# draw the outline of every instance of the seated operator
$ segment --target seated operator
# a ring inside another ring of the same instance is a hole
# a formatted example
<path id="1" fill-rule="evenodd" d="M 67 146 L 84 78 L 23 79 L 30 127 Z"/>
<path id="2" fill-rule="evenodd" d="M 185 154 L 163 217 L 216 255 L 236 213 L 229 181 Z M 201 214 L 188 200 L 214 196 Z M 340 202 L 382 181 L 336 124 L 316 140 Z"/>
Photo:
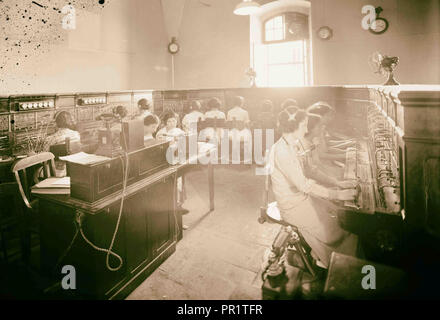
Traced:
<path id="1" fill-rule="evenodd" d="M 252 136 L 251 132 L 247 126 L 250 123 L 248 111 L 244 110 L 244 98 L 240 96 L 236 96 L 234 99 L 234 107 L 228 111 L 227 120 L 235 122 L 235 127 L 232 128 L 229 133 L 229 139 L 234 142 L 248 141 L 246 142 L 252 141 Z"/>
<path id="2" fill-rule="evenodd" d="M 149 141 L 150 142 L 155 139 L 154 136 L 157 130 L 160 123 L 159 124 L 158 118 L 151 114 L 144 118 L 144 142 L 145 142 Z"/>
<path id="3" fill-rule="evenodd" d="M 69 144 L 76 143 L 80 144 L 80 135 L 78 131 L 74 130 L 75 126 L 73 122 L 72 117 L 70 113 L 66 111 L 61 111 L 55 115 L 56 132 L 48 137 L 48 144 L 52 146 L 55 145 L 63 145 L 67 143 L 66 139 L 69 139 Z M 59 178 L 66 175 L 66 163 L 57 159 L 55 162 L 56 174 Z"/>
<path id="4" fill-rule="evenodd" d="M 328 135 L 327 126 L 334 116 L 334 110 L 327 104 L 322 104 L 318 103 L 311 106 L 307 109 L 308 113 L 317 115 L 321 116 L 322 120 L 318 125 L 316 129 L 317 131 L 315 139 L 315 145 L 321 161 L 331 167 L 336 166 L 334 161 L 337 161 L 339 163 L 345 163 L 346 158 L 346 154 L 345 150 L 336 148 L 329 146 L 327 137 Z"/>
<path id="5" fill-rule="evenodd" d="M 326 267 L 328 267 L 331 253 L 335 251 L 353 256 L 357 248 L 357 237 L 341 229 L 337 220 L 333 213 L 335 207 L 330 200 L 353 200 L 356 195 L 356 189 L 331 189 L 323 186 L 305 176 L 304 163 L 300 143 L 307 132 L 308 119 L 306 111 L 299 110 L 294 113 L 284 110 L 279 115 L 278 120 L 282 136 L 273 146 L 270 153 L 270 160 L 272 188 L 282 217 L 286 222 L 296 226 L 312 249 L 312 255 Z"/>
<path id="6" fill-rule="evenodd" d="M 315 103 L 307 109 L 308 113 L 316 114 L 321 116 L 325 127 L 325 134 L 326 142 L 330 148 L 335 149 L 342 149 L 346 148 L 355 144 L 355 140 L 348 137 L 335 131 L 336 130 L 330 130 L 330 127 L 333 122 L 336 113 L 333 107 L 325 101 L 320 101 Z"/>
<path id="7" fill-rule="evenodd" d="M 197 126 L 198 122 L 204 120 L 205 116 L 204 115 L 200 110 L 201 110 L 201 105 L 200 101 L 195 100 L 191 102 L 191 103 L 186 109 L 185 115 L 182 120 L 182 127 L 184 131 L 188 134 L 189 133 L 197 133 Z"/>
<path id="8" fill-rule="evenodd" d="M 322 117 L 314 114 L 308 114 L 308 124 L 307 133 L 305 136 L 304 140 L 300 141 L 301 149 L 302 149 L 301 154 L 304 155 L 305 165 L 305 173 L 307 177 L 327 186 L 335 186 L 341 188 L 352 188 L 356 187 L 356 181 L 339 180 L 340 172 L 336 172 L 334 167 L 329 167 L 320 160 L 318 151 L 317 150 L 317 145 L 319 142 L 320 130 L 320 125 L 322 122 Z"/>

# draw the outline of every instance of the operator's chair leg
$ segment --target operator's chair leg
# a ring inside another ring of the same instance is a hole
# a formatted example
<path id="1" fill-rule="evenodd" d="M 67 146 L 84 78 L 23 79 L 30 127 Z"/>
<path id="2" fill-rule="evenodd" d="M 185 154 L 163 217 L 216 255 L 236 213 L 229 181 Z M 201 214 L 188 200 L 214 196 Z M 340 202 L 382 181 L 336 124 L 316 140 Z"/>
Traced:
<path id="1" fill-rule="evenodd" d="M 293 241 L 292 245 L 294 246 L 296 250 L 299 254 L 306 268 L 312 276 L 314 278 L 316 277 L 316 273 L 313 267 L 312 268 L 312 263 L 310 260 L 309 252 L 306 256 L 307 251 L 306 250 L 301 243 L 301 238 L 302 238 L 299 232 L 300 231 L 294 230 L 292 234 L 293 234 Z"/>

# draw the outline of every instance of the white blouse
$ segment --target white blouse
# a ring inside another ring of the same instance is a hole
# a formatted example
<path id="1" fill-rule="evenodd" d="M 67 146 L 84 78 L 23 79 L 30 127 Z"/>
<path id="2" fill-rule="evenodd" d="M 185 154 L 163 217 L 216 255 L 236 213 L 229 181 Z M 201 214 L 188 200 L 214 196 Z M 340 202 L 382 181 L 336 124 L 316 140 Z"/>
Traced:
<path id="1" fill-rule="evenodd" d="M 57 130 L 57 132 L 50 136 L 49 135 L 50 143 L 51 144 L 53 145 L 58 144 L 64 144 L 66 138 L 70 138 L 70 142 L 79 141 L 80 141 L 80 136 L 79 132 L 66 128 L 62 128 Z"/>
<path id="2" fill-rule="evenodd" d="M 226 119 L 225 113 L 219 110 L 210 110 L 212 111 L 207 111 L 205 114 L 205 119 L 208 118 Z"/>
<path id="3" fill-rule="evenodd" d="M 240 107 L 235 107 L 231 109 L 230 109 L 228 113 L 227 119 L 230 121 L 232 120 L 236 120 L 246 122 L 250 121 L 249 120 L 249 115 L 247 111 Z"/>
<path id="4" fill-rule="evenodd" d="M 288 210 L 297 206 L 303 201 L 307 200 L 308 196 L 311 195 L 327 199 L 329 198 L 329 192 L 325 187 L 321 186 L 311 179 L 305 177 L 299 144 L 292 145 L 288 143 L 286 139 L 282 138 L 272 146 L 270 153 L 269 162 L 271 175 L 272 187 L 276 199 L 281 210 Z"/>
<path id="5" fill-rule="evenodd" d="M 187 114 L 183 117 L 182 122 L 183 129 L 187 132 L 192 132 L 196 131 L 196 127 L 192 128 L 192 126 L 200 120 L 204 120 L 204 114 L 198 111 L 194 111 Z"/>
<path id="6" fill-rule="evenodd" d="M 172 141 L 179 136 L 183 135 L 186 133 L 184 131 L 179 128 L 175 128 L 168 131 L 166 127 L 164 127 L 158 131 L 156 135 L 157 138 L 160 139 L 165 139 L 169 141 Z"/>

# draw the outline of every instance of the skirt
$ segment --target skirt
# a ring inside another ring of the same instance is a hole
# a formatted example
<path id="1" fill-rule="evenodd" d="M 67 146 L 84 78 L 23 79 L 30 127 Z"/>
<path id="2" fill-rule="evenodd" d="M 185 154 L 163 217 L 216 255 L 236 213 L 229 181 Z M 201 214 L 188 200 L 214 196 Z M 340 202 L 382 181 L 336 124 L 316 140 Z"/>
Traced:
<path id="1" fill-rule="evenodd" d="M 336 212 L 336 207 L 329 201 L 309 196 L 306 200 L 302 201 L 299 205 L 287 210 L 280 209 L 283 220 L 297 227 L 306 241 L 312 249 L 312 255 L 328 268 L 332 251 L 354 256 L 356 255 L 358 241 L 357 236 L 346 231 L 341 228 L 338 222 Z"/>

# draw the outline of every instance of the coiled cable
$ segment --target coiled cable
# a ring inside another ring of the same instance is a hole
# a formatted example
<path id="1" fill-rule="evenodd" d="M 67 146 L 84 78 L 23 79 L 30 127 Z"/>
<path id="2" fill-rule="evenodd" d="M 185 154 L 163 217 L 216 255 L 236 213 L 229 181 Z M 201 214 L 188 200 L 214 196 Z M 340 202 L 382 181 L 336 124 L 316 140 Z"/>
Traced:
<path id="1" fill-rule="evenodd" d="M 95 245 L 85 236 L 80 223 L 79 228 L 81 235 L 86 242 L 94 249 L 98 251 L 106 253 L 106 265 L 107 269 L 114 272 L 120 270 L 123 265 L 123 260 L 120 255 L 112 251 L 115 239 L 120 225 L 125 197 L 126 187 L 128 179 L 129 166 L 128 155 L 129 154 L 125 153 L 125 171 L 124 168 L 124 162 L 122 156 L 120 158 L 122 164 L 123 180 L 123 184 L 121 201 L 116 225 L 109 248 L 107 249 L 99 247 Z M 118 266 L 114 267 L 110 266 L 109 256 L 115 257 L 119 262 Z M 123 138 L 125 142 L 125 137 L 124 130 L 122 130 Z"/>

